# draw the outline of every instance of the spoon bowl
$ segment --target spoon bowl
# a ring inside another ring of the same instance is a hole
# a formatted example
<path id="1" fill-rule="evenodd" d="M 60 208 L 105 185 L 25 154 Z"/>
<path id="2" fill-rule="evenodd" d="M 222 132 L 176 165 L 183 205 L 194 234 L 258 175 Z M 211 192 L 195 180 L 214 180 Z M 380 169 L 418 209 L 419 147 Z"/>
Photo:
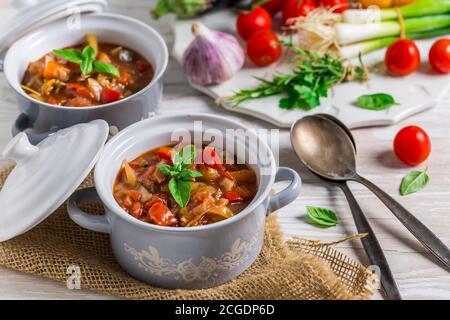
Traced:
<path id="1" fill-rule="evenodd" d="M 327 179 L 341 181 L 352 180 L 356 174 L 356 151 L 352 140 L 341 126 L 334 122 L 321 116 L 307 116 L 295 122 L 291 129 L 291 140 L 293 148 L 303 163 L 312 171 L 318 175 Z"/>

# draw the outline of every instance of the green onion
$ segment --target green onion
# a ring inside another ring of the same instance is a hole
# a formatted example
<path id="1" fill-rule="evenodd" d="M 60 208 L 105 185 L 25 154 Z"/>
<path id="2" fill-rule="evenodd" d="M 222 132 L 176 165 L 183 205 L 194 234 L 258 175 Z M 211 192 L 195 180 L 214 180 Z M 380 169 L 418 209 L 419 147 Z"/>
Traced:
<path id="1" fill-rule="evenodd" d="M 348 59 L 356 57 L 360 54 L 365 54 L 378 49 L 388 46 L 397 40 L 398 40 L 398 37 L 394 36 L 365 41 L 345 46 L 339 48 L 339 53 L 341 57 Z M 447 28 L 442 28 L 420 32 L 406 33 L 406 38 L 414 40 L 419 39 L 423 39 L 441 36 L 450 34 L 450 27 L 445 27 Z"/>
<path id="2" fill-rule="evenodd" d="M 345 45 L 371 39 L 388 37 L 391 36 L 398 36 L 401 32 L 401 27 L 399 21 L 386 21 L 384 22 L 362 24 L 344 23 L 339 23 L 335 25 L 336 35 L 336 39 L 340 45 Z M 446 14 L 442 15 L 438 15 L 405 19 L 404 22 L 405 29 L 407 33 L 421 32 L 448 27 L 450 26 L 450 14 Z"/>
<path id="3" fill-rule="evenodd" d="M 443 14 L 450 13 L 450 0 L 420 0 L 399 8 L 398 9 L 404 18 L 420 17 Z M 368 23 L 377 21 L 398 20 L 398 13 L 396 8 L 374 9 L 369 8 L 364 10 L 352 9 L 346 10 L 343 14 L 343 20 L 347 23 Z"/>

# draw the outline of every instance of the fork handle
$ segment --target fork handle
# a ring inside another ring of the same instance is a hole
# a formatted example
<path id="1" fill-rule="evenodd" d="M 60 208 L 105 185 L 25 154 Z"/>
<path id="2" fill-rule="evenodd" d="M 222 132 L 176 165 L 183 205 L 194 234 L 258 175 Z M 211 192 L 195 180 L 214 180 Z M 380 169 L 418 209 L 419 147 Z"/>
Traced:
<path id="1" fill-rule="evenodd" d="M 368 257 L 370 264 L 373 265 L 378 266 L 380 270 L 380 279 L 381 285 L 385 292 L 387 299 L 392 300 L 400 300 L 402 299 L 398 288 L 383 251 L 367 219 L 346 182 L 338 183 L 346 197 L 349 204 L 358 233 L 367 233 L 367 236 L 361 239 L 362 244 Z"/>
<path id="2" fill-rule="evenodd" d="M 429 229 L 413 215 L 399 203 L 377 186 L 370 181 L 358 175 L 356 175 L 352 180 L 361 183 L 374 193 L 390 210 L 405 227 L 438 259 L 449 271 L 450 269 L 450 251 L 448 247 Z"/>

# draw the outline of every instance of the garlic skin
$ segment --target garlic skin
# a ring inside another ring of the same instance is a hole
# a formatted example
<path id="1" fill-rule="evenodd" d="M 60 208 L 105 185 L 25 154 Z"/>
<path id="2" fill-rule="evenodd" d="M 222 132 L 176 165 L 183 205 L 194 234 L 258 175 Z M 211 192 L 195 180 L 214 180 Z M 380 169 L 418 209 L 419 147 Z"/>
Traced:
<path id="1" fill-rule="evenodd" d="M 201 23 L 195 22 L 192 26 L 192 32 L 195 37 L 189 46 L 183 54 L 182 63 L 185 74 L 189 77 L 191 81 L 197 84 L 205 86 L 222 83 L 228 80 L 244 65 L 245 59 L 245 54 L 237 39 L 233 36 L 229 34 L 209 29 Z"/>

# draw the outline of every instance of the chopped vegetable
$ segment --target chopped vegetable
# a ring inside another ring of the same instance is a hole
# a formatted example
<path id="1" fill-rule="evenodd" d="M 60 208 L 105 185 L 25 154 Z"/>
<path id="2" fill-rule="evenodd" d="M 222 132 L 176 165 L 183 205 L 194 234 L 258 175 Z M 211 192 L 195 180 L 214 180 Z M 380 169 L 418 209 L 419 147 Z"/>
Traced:
<path id="1" fill-rule="evenodd" d="M 398 104 L 392 96 L 388 94 L 382 93 L 376 93 L 378 94 L 365 95 L 359 96 L 356 103 L 358 107 L 365 109 L 372 110 L 378 110 L 376 111 L 384 110 L 394 105 L 398 105 Z"/>
<path id="2" fill-rule="evenodd" d="M 96 35 L 91 33 L 88 33 L 86 36 L 86 40 L 89 46 L 93 48 L 95 55 L 98 55 L 99 51 L 98 44 L 98 40 Z"/>
<path id="3" fill-rule="evenodd" d="M 243 199 L 237 192 L 233 191 L 229 191 L 224 193 L 224 197 L 229 200 L 230 203 L 237 203 L 242 201 Z"/>
<path id="4" fill-rule="evenodd" d="M 117 101 L 121 99 L 121 94 L 119 91 L 111 89 L 104 89 L 102 92 L 102 101 L 105 103 L 109 103 Z"/>
<path id="5" fill-rule="evenodd" d="M 167 206 L 166 206 L 161 202 L 155 202 L 151 207 L 148 212 L 148 218 L 154 223 L 158 225 L 165 226 L 176 226 L 178 221 L 174 215 Z"/>

